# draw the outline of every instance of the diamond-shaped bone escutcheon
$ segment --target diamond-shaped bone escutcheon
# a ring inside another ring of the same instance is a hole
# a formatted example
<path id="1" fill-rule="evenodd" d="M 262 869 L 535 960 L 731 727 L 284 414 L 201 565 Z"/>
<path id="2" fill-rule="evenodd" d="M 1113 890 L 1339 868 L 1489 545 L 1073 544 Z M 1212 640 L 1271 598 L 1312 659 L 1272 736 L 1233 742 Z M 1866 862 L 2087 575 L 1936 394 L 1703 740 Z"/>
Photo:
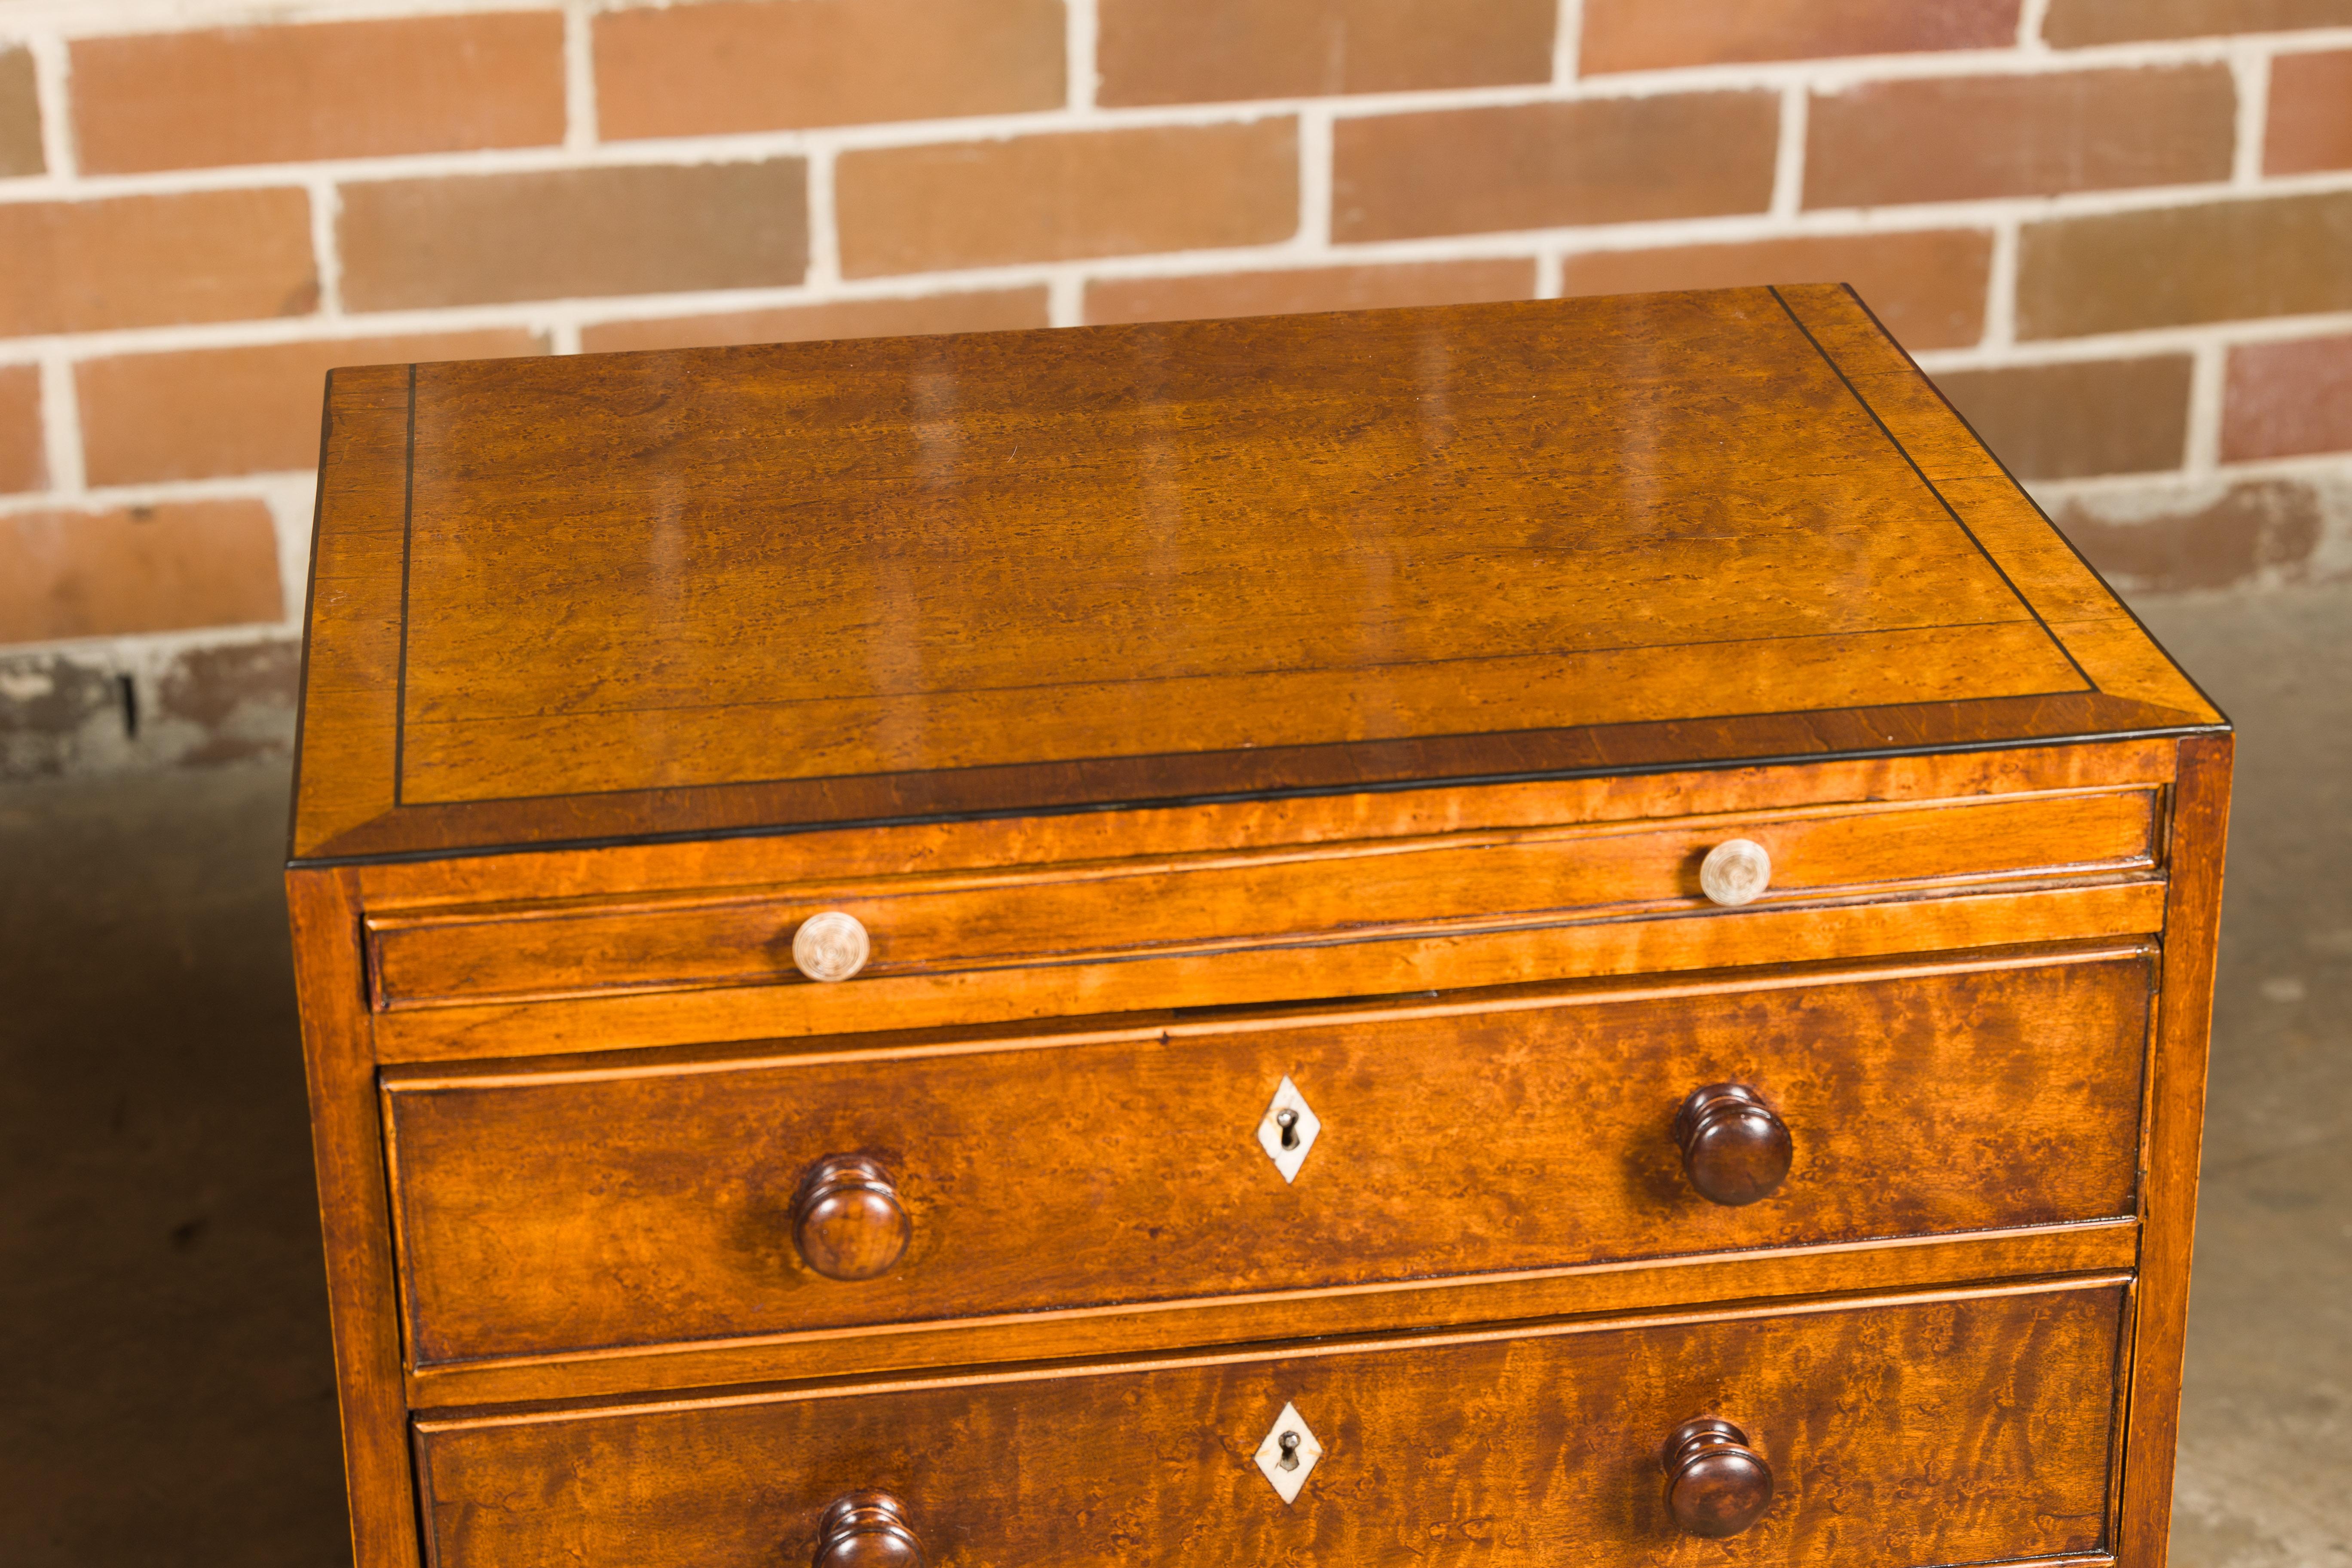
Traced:
<path id="1" fill-rule="evenodd" d="M 1320 1121 L 1287 1075 L 1283 1078 L 1256 1130 L 1258 1142 L 1287 1184 L 1294 1183 L 1319 1131 Z"/>
<path id="2" fill-rule="evenodd" d="M 1255 1452 L 1255 1463 L 1287 1505 L 1293 1503 L 1324 1450 L 1293 1405 L 1287 1402 Z"/>

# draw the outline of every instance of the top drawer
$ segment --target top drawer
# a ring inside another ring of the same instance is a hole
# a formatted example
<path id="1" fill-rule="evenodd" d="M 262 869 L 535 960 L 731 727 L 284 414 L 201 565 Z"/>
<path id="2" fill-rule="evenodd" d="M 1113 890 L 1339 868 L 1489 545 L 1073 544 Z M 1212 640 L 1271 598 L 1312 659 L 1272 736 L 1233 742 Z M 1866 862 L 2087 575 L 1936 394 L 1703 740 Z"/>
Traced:
<path id="1" fill-rule="evenodd" d="M 1552 925 L 1573 920 L 1721 913 L 1702 896 L 1698 868 L 1712 847 L 1737 837 L 1761 844 L 1771 857 L 1770 887 L 1749 909 L 1801 901 L 1888 898 L 1990 884 L 2151 868 L 2158 792 L 2139 787 L 1907 805 L 1813 807 L 1780 813 L 1434 836 L 1242 852 L 747 889 L 650 898 L 592 898 L 372 915 L 369 951 L 375 1006 L 386 1010 L 721 987 L 809 985 L 793 962 L 793 939 L 803 922 L 824 910 L 849 913 L 869 933 L 870 955 L 853 986 L 906 977 L 976 973 Z M 1122 997 L 1126 1005 L 1177 1005 L 1210 997 Z"/>

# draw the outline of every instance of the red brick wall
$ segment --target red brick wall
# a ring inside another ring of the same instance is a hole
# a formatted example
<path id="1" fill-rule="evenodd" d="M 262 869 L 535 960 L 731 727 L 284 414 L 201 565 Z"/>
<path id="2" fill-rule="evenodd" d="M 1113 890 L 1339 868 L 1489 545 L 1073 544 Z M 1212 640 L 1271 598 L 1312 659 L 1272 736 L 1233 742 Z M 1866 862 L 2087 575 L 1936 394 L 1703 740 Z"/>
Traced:
<path id="1" fill-rule="evenodd" d="M 2352 0 L 714 0 L 663 6 L 583 0 L 0 0 L 0 773 L 231 754 L 281 746 L 323 370 L 342 363 L 1511 298 L 1762 281 L 1852 280 L 2084 545 L 2134 591 L 2282 582 L 2352 571 Z"/>

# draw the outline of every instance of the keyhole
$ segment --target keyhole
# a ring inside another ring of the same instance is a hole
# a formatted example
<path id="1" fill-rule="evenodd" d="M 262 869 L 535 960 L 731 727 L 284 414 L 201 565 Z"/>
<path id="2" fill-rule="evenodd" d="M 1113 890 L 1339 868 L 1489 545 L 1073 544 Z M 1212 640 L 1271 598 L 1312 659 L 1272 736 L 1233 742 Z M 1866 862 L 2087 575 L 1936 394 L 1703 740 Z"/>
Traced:
<path id="1" fill-rule="evenodd" d="M 1276 1121 L 1280 1131 L 1280 1143 L 1282 1148 L 1287 1150 L 1298 1148 L 1299 1140 L 1297 1131 L 1298 1114 L 1295 1110 L 1285 1109 L 1276 1112 Z"/>
<path id="2" fill-rule="evenodd" d="M 1284 1432 L 1278 1439 L 1281 1454 L 1276 1467 L 1286 1471 L 1297 1468 L 1300 1462 L 1297 1453 L 1301 1442 L 1299 1435 L 1294 1432 Z"/>

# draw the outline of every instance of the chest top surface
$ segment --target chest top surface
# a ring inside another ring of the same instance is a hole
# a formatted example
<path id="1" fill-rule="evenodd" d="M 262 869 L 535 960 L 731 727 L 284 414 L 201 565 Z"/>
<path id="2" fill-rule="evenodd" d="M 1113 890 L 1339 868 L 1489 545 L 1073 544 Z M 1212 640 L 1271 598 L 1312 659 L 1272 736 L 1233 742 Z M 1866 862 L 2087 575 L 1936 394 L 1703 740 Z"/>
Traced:
<path id="1" fill-rule="evenodd" d="M 1844 289 L 1817 287 L 669 353 L 442 363 L 336 372 L 329 395 L 292 850 L 311 859 L 1854 754 L 2195 729 L 2221 721 Z"/>

